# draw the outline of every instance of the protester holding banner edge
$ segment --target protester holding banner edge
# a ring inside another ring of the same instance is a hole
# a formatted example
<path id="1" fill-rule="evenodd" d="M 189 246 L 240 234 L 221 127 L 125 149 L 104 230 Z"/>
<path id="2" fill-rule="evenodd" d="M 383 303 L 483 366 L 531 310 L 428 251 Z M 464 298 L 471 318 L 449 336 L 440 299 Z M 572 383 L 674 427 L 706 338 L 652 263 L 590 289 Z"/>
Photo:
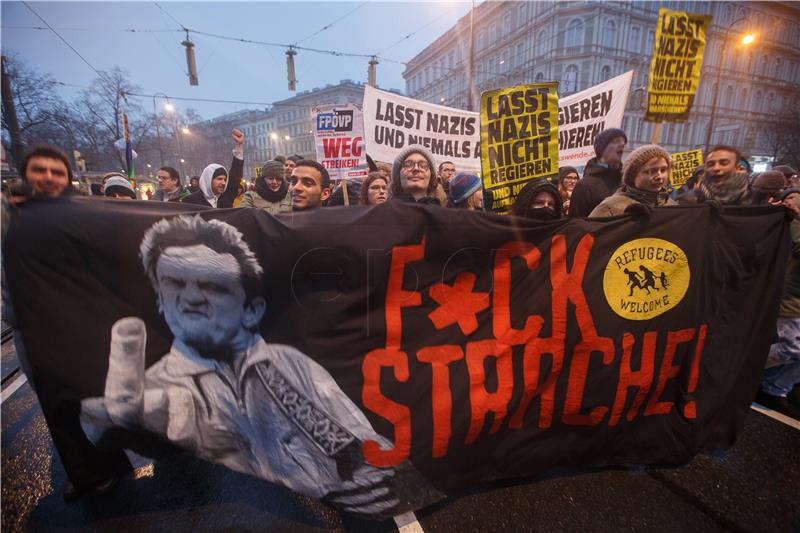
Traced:
<path id="1" fill-rule="evenodd" d="M 675 201 L 670 198 L 666 187 L 668 183 L 669 172 L 672 162 L 670 155 L 666 150 L 657 145 L 645 145 L 634 150 L 627 158 L 623 166 L 622 176 L 623 184 L 613 195 L 606 198 L 590 213 L 589 217 L 607 217 L 620 215 L 624 213 L 628 207 L 634 204 L 642 204 L 652 208 L 668 205 L 676 205 Z"/>

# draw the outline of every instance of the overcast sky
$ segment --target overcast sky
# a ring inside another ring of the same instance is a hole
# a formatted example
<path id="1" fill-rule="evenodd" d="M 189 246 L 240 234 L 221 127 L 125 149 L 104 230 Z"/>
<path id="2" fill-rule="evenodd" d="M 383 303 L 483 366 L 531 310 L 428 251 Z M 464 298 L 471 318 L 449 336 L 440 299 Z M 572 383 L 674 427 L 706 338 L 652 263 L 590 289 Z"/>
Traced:
<path id="1" fill-rule="evenodd" d="M 189 86 L 180 27 L 244 39 L 304 46 L 334 51 L 380 55 L 391 60 L 408 61 L 470 11 L 470 2 L 389 2 L 363 1 L 347 2 L 27 2 L 30 7 L 98 71 L 122 66 L 145 94 L 164 93 L 171 96 L 247 101 L 268 103 L 291 97 L 286 78 L 285 49 L 225 40 L 193 33 L 200 86 Z M 47 26 L 21 2 L 2 2 L 2 52 L 15 53 L 40 72 L 50 74 L 56 81 L 85 87 L 97 74 L 52 31 L 25 28 Z M 295 58 L 299 92 L 348 79 L 366 82 L 368 59 L 335 56 L 300 50 Z M 172 101 L 179 109 L 193 108 L 206 118 L 259 105 Z M 401 65 L 385 61 L 378 65 L 378 84 L 383 88 L 405 89 Z M 66 98 L 72 98 L 80 89 L 61 86 L 58 91 Z M 152 99 L 141 100 L 146 109 L 152 111 Z M 331 23 L 331 27 L 313 36 L 318 30 Z M 150 30 L 126 33 L 125 29 Z"/>

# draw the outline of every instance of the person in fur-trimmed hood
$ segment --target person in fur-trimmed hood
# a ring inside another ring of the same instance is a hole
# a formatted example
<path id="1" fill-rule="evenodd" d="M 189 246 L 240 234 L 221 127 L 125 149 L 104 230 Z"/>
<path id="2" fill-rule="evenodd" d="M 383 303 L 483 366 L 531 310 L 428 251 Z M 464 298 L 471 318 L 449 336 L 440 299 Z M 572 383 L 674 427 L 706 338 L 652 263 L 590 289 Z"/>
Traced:
<path id="1" fill-rule="evenodd" d="M 289 191 L 289 185 L 285 177 L 284 164 L 279 161 L 271 160 L 262 165 L 261 176 L 255 180 L 255 191 L 246 191 L 238 207 L 246 207 L 263 209 L 273 215 L 283 212 L 292 212 L 292 197 Z"/>
<path id="2" fill-rule="evenodd" d="M 645 145 L 634 150 L 628 157 L 623 165 L 622 176 L 623 184 L 613 195 L 605 199 L 591 212 L 590 217 L 609 217 L 623 214 L 630 205 L 638 203 L 647 205 L 651 207 L 660 207 L 666 205 L 673 205 L 677 203 L 669 198 L 669 193 L 666 188 L 672 161 L 668 152 L 658 145 Z"/>
<path id="3" fill-rule="evenodd" d="M 181 202 L 220 208 L 233 208 L 233 202 L 237 194 L 237 190 L 243 174 L 243 159 L 244 133 L 234 128 L 231 133 L 235 144 L 230 174 L 221 164 L 211 164 L 206 167 L 201 174 L 199 184 L 200 190 L 184 198 Z"/>
<path id="4" fill-rule="evenodd" d="M 432 154 L 422 145 L 412 145 L 400 151 L 393 162 L 390 189 L 390 201 L 399 201 L 437 205 L 441 205 L 440 200 L 436 197 L 437 183 L 434 173 L 435 167 Z"/>

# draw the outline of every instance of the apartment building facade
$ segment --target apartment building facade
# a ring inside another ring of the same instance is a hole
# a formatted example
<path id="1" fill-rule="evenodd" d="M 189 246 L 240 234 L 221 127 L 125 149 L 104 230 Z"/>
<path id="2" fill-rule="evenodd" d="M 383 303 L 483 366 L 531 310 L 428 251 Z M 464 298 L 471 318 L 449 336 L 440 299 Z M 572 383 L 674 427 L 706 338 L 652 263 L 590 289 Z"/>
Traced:
<path id="1" fill-rule="evenodd" d="M 629 149 L 651 142 L 654 124 L 643 120 L 650 61 L 653 48 L 659 7 L 712 15 L 697 97 L 688 123 L 665 123 L 658 141 L 673 152 L 704 146 L 718 72 L 722 78 L 711 142 L 733 144 L 752 157 L 775 153 L 775 116 L 800 106 L 800 4 L 787 2 L 707 2 L 685 1 L 651 2 L 572 2 L 484 2 L 474 9 L 474 45 L 472 109 L 478 110 L 481 91 L 519 84 L 547 81 L 559 81 L 559 95 L 573 94 L 632 69 L 635 73 L 623 127 L 629 136 Z M 403 74 L 409 96 L 430 102 L 468 109 L 467 70 L 469 51 L 470 22 L 467 14 L 409 62 Z M 737 42 L 746 33 L 755 33 L 756 41 L 747 48 Z M 718 71 L 724 45 L 725 65 Z"/>

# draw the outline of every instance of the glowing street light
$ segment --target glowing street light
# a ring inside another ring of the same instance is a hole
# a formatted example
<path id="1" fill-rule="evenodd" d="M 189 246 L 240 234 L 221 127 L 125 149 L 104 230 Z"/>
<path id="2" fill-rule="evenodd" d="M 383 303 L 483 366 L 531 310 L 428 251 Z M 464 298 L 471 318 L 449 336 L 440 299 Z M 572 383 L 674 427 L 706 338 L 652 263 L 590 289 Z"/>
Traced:
<path id="1" fill-rule="evenodd" d="M 191 132 L 188 127 L 183 127 L 182 130 L 181 130 L 184 135 L 188 135 L 192 133 Z"/>
<path id="2" fill-rule="evenodd" d="M 718 96 L 720 91 L 721 73 L 725 66 L 726 53 L 728 48 L 727 41 L 725 37 L 730 33 L 732 28 L 739 22 L 750 22 L 748 18 L 742 17 L 732 22 L 721 35 L 723 40 L 720 55 L 720 61 L 717 67 L 716 86 L 713 96 L 708 126 L 706 134 L 705 145 L 705 153 L 707 154 L 710 144 L 716 113 Z M 746 34 L 739 42 L 745 46 L 749 45 L 755 41 L 755 36 L 752 34 Z"/>
<path id="3" fill-rule="evenodd" d="M 168 102 L 164 104 L 164 109 L 168 112 L 174 112 L 175 110 L 174 106 L 169 102 Z"/>
<path id="4" fill-rule="evenodd" d="M 278 135 L 276 133 L 272 133 L 271 132 L 270 137 L 272 140 L 276 140 L 278 139 Z"/>

